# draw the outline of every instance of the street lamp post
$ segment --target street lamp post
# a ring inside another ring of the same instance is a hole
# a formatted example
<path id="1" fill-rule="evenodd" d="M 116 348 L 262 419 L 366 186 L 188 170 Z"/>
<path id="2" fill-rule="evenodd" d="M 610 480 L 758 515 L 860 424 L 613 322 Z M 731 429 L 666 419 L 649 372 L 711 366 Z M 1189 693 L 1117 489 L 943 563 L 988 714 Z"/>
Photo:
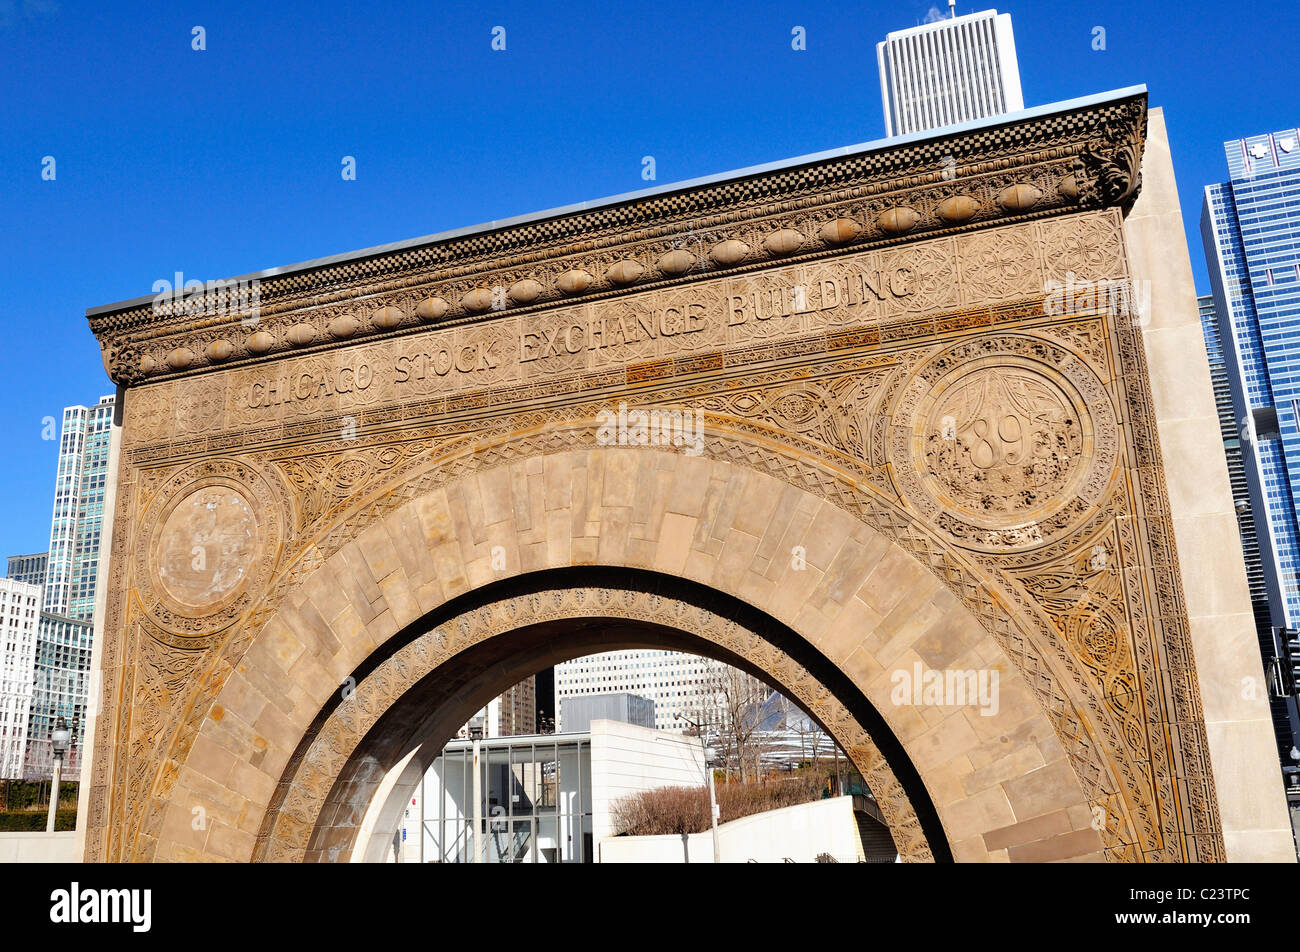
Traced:
<path id="1" fill-rule="evenodd" d="M 472 785 L 473 807 L 473 835 L 474 863 L 483 863 L 483 845 L 482 828 L 483 822 L 480 753 L 480 743 L 484 734 L 485 714 L 481 712 L 469 721 L 469 731 L 472 741 L 473 780 Z"/>
<path id="2" fill-rule="evenodd" d="M 718 833 L 718 826 L 719 810 L 716 799 L 714 773 L 710 765 L 714 752 L 706 746 L 703 727 L 690 719 L 683 716 L 679 712 L 675 712 L 674 717 L 687 723 L 696 729 L 701 742 L 708 779 L 713 849 L 713 860 L 715 864 L 720 864 L 720 843 Z"/>
<path id="3" fill-rule="evenodd" d="M 70 735 L 66 720 L 63 716 L 59 716 L 51 736 L 54 758 L 53 779 L 47 823 L 47 833 L 53 833 L 55 829 L 56 813 L 59 796 L 62 760 L 69 747 Z"/>

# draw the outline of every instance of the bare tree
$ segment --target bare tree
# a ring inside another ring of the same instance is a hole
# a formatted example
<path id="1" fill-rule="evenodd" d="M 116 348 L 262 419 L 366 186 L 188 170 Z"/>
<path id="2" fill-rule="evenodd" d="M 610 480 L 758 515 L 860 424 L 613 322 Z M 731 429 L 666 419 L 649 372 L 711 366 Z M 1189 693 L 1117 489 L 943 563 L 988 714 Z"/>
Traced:
<path id="1" fill-rule="evenodd" d="M 712 741 L 719 759 L 729 778 L 734 772 L 742 782 L 760 779 L 763 773 L 762 762 L 764 733 L 761 729 L 762 706 L 771 692 L 758 679 L 733 667 L 719 662 L 712 666 L 706 678 L 701 698 L 690 716 L 703 727 L 706 739 Z"/>

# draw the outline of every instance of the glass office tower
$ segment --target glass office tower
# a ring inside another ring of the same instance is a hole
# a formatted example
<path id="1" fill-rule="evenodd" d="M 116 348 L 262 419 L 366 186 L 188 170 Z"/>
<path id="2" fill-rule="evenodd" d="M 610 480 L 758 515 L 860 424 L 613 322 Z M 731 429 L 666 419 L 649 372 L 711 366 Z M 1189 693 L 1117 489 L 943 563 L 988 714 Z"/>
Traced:
<path id="1" fill-rule="evenodd" d="M 84 735 L 88 695 L 93 619 L 108 472 L 109 450 L 115 399 L 110 394 L 91 407 L 73 406 L 64 409 L 42 605 L 37 632 L 34 692 L 27 725 L 23 775 L 26 779 L 50 778 L 53 764 L 51 733 L 60 715 L 72 730 L 71 749 L 64 766 L 75 772 L 87 740 Z"/>
<path id="2" fill-rule="evenodd" d="M 1296 742 L 1295 681 L 1300 672 L 1300 658 L 1295 631 L 1300 625 L 1300 517 L 1295 504 L 1300 495 L 1300 133 L 1292 129 L 1225 142 L 1229 181 L 1206 187 L 1201 225 L 1213 296 L 1213 308 L 1232 407 L 1272 627 L 1280 630 L 1265 658 L 1274 691 L 1287 695 L 1291 736 L 1278 736 L 1283 765 L 1291 766 L 1290 749 Z"/>
<path id="3" fill-rule="evenodd" d="M 103 396 L 95 407 L 72 406 L 64 410 L 46 576 L 43 610 L 48 613 L 78 619 L 91 619 L 93 615 L 105 491 L 108 474 L 108 456 L 115 397 Z"/>

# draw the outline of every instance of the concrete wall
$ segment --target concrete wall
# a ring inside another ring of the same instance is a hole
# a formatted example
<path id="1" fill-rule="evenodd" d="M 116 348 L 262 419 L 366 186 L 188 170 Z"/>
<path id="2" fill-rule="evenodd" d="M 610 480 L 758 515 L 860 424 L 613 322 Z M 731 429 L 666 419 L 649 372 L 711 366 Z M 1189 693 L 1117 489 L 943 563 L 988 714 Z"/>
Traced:
<path id="1" fill-rule="evenodd" d="M 597 843 L 613 832 L 610 811 L 615 800 L 636 792 L 667 786 L 701 786 L 708 782 L 703 753 L 699 739 L 610 720 L 593 720 L 591 724 L 591 802 L 593 840 Z"/>
<path id="2" fill-rule="evenodd" d="M 1143 188 L 1123 228 L 1133 280 L 1150 282 L 1150 301 L 1144 338 L 1170 506 L 1227 858 L 1231 861 L 1296 861 L 1278 762 L 1240 541 L 1221 438 L 1163 113 L 1152 109 L 1142 166 Z"/>
<path id="3" fill-rule="evenodd" d="M 782 862 L 789 859 L 799 862 L 813 862 L 820 853 L 828 853 L 840 862 L 857 862 L 863 860 L 863 851 L 852 807 L 853 798 L 846 796 L 817 801 L 760 813 L 722 824 L 718 828 L 721 858 L 722 862 Z M 684 837 L 671 835 L 662 836 L 608 837 L 600 841 L 598 860 L 605 863 L 713 863 L 712 832 L 703 832 Z"/>
<path id="4" fill-rule="evenodd" d="M 81 861 L 77 831 L 64 831 L 55 833 L 35 832 L 0 832 L 0 863 L 68 863 Z"/>

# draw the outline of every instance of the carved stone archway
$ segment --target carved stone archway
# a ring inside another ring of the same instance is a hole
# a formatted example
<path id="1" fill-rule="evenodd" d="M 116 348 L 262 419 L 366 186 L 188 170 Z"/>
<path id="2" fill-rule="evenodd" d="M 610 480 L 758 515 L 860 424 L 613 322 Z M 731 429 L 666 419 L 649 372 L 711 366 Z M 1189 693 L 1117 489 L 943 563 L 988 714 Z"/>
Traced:
<path id="1" fill-rule="evenodd" d="M 919 778 L 907 775 L 931 828 L 927 837 L 915 806 L 872 736 L 886 736 L 895 761 L 910 769 L 895 737 L 858 694 L 858 710 L 870 717 L 868 731 L 828 687 L 777 645 L 783 642 L 834 678 L 834 666 L 808 652 L 790 632 L 764 618 L 761 632 L 703 606 L 702 601 L 731 608 L 714 593 L 692 586 L 690 602 L 665 593 L 682 588 L 671 578 L 640 573 L 582 571 L 522 579 L 508 588 L 515 593 L 472 598 L 472 605 L 449 612 L 450 618 L 396 650 L 308 732 L 266 814 L 254 860 L 347 860 L 362 817 L 387 772 L 417 749 L 424 767 L 456 730 L 489 699 L 541 667 L 597 650 L 638 647 L 688 651 L 725 660 L 777 684 L 821 722 L 865 777 L 906 861 L 929 861 L 933 841 L 948 859 L 947 841 Z M 396 805 L 404 802 L 410 791 L 400 786 L 388 795 Z M 834 686 L 843 694 L 854 694 L 838 677 Z"/>
<path id="2" fill-rule="evenodd" d="M 1148 314 L 1108 289 L 1147 279 L 1157 236 L 1173 233 L 1162 197 L 1146 210 L 1137 194 L 1146 128 L 1145 94 L 1132 91 L 929 141 L 885 145 L 264 275 L 253 315 L 237 282 L 188 301 L 133 301 L 91 314 L 122 408 L 107 596 L 96 645 L 104 692 L 85 804 L 87 857 L 106 860 L 338 858 L 347 852 L 361 790 L 374 787 L 350 757 L 409 748 L 411 724 L 376 748 L 366 730 L 396 723 L 405 696 L 447 689 L 474 652 L 526 644 L 536 604 L 493 587 L 556 572 L 657 572 L 755 612 L 748 650 L 713 628 L 612 609 L 619 585 L 567 585 L 528 594 L 543 601 L 603 592 L 599 617 L 698 639 L 800 694 L 799 664 L 818 685 L 799 696 L 858 756 L 908 858 L 1185 860 L 1274 855 L 1284 824 L 1215 782 L 1209 754 L 1249 774 L 1268 710 L 1213 689 L 1207 714 L 1192 643 L 1232 680 L 1260 674 L 1258 657 L 1214 635 L 1250 615 L 1235 580 L 1202 571 L 1204 555 L 1236 540 L 1225 479 L 1208 461 L 1217 438 L 1207 384 L 1168 396 L 1195 318 L 1159 284 Z M 997 671 L 999 712 L 893 697 L 894 675 L 910 669 Z M 1171 186 L 1163 154 L 1144 171 L 1164 197 Z M 664 589 L 660 603 L 711 607 Z M 339 704 L 342 685 L 354 684 L 365 703 Z M 1177 463 L 1167 487 L 1162 440 Z"/>

